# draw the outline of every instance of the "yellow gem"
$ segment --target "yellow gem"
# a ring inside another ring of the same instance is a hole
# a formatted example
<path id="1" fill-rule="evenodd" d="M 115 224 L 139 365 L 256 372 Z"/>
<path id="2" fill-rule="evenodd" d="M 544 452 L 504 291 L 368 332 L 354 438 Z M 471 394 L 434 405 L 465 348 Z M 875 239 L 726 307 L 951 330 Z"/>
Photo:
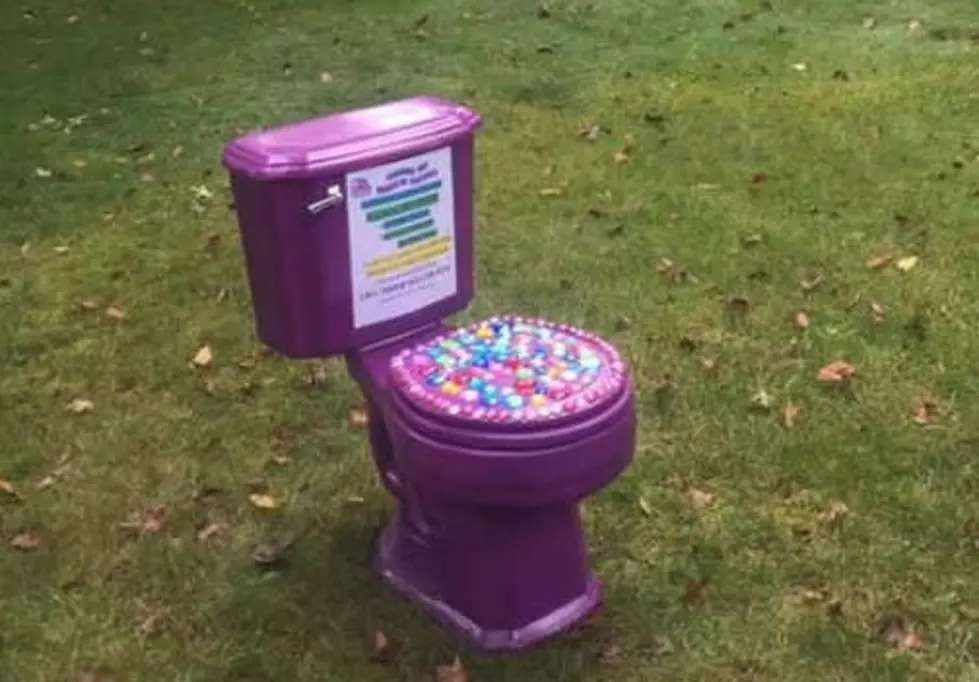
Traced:
<path id="1" fill-rule="evenodd" d="M 450 396 L 454 396 L 459 394 L 463 388 L 461 386 L 452 382 L 445 382 L 441 388 L 443 393 Z"/>
<path id="2" fill-rule="evenodd" d="M 476 333 L 477 337 L 484 339 L 489 338 L 493 336 L 493 332 L 489 327 L 485 326 L 481 326 Z"/>
<path id="3" fill-rule="evenodd" d="M 539 394 L 535 394 L 531 396 L 530 401 L 531 405 L 535 407 L 540 407 L 544 406 L 547 402 L 547 398 L 544 396 Z"/>

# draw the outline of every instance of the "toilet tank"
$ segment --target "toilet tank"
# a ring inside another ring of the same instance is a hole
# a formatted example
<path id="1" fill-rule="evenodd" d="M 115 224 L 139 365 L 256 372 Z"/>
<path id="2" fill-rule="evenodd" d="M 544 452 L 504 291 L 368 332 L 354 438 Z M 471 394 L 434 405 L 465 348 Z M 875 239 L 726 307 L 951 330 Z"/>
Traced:
<path id="1" fill-rule="evenodd" d="M 363 109 L 348 111 L 246 135 L 227 144 L 222 161 L 229 172 L 258 335 L 262 342 L 280 353 L 293 358 L 323 357 L 340 354 L 416 329 L 466 308 L 473 295 L 473 258 L 474 134 L 482 122 L 477 113 L 457 104 L 427 95 Z"/>

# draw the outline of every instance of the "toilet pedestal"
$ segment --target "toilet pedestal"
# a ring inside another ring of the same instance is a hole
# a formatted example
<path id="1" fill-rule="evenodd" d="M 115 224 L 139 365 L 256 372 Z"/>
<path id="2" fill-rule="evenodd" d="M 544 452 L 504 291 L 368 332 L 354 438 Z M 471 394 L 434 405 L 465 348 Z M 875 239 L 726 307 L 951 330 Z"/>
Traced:
<path id="1" fill-rule="evenodd" d="M 587 551 L 576 504 L 507 513 L 461 504 L 444 507 L 439 515 L 446 523 L 432 538 L 419 537 L 401 509 L 380 536 L 375 566 L 384 578 L 407 597 L 483 649 L 522 649 L 582 621 L 601 601 L 601 583 L 588 571 Z"/>

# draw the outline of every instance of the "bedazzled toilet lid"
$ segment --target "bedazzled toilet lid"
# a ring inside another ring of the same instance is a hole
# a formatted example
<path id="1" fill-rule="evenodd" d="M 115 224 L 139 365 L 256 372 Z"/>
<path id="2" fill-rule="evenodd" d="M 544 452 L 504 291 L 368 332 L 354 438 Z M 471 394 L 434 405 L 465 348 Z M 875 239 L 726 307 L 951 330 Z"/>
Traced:
<path id="1" fill-rule="evenodd" d="M 391 361 L 391 376 L 396 387 L 410 402 L 427 411 L 469 420 L 496 423 L 528 423 L 549 421 L 587 411 L 620 392 L 626 381 L 626 367 L 616 349 L 604 340 L 582 330 L 541 320 L 507 316 L 493 318 L 464 327 L 397 354 Z"/>

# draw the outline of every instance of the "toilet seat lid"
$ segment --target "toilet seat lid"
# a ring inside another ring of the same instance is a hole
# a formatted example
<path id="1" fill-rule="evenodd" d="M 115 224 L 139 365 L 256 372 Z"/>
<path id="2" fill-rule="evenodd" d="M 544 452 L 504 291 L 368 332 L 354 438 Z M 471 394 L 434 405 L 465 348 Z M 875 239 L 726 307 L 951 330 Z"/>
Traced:
<path id="1" fill-rule="evenodd" d="M 627 369 L 619 353 L 612 345 L 595 335 L 571 326 L 515 316 L 497 316 L 456 330 L 400 352 L 391 359 L 390 372 L 395 389 L 413 405 L 429 413 L 477 424 L 547 425 L 589 413 L 621 393 L 627 383 Z"/>

